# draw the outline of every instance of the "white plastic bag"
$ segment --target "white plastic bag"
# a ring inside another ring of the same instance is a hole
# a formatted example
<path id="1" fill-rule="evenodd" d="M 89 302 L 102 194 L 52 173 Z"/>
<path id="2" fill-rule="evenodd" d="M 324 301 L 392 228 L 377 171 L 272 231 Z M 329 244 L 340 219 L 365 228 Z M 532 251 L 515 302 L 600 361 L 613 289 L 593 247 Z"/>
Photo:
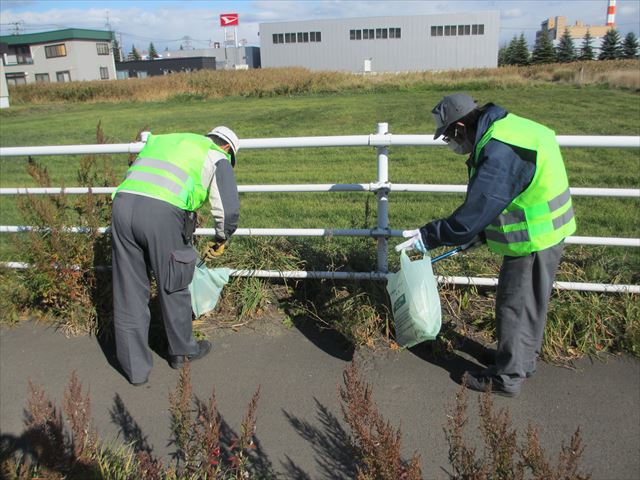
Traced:
<path id="1" fill-rule="evenodd" d="M 400 256 L 400 270 L 396 273 L 387 273 L 387 290 L 390 296 L 396 335 L 396 340 L 402 347 L 411 347 L 426 340 L 434 340 L 441 329 L 441 309 L 436 280 L 433 274 L 431 259 L 427 254 L 420 260 L 411 261 L 407 255 L 406 251 L 402 250 Z"/>
<path id="2" fill-rule="evenodd" d="M 191 294 L 192 309 L 196 318 L 214 309 L 217 303 L 220 294 L 224 286 L 228 283 L 230 271 L 228 268 L 207 268 L 203 262 L 198 262 L 203 264 L 196 266 L 192 282 L 189 286 L 189 290 Z"/>

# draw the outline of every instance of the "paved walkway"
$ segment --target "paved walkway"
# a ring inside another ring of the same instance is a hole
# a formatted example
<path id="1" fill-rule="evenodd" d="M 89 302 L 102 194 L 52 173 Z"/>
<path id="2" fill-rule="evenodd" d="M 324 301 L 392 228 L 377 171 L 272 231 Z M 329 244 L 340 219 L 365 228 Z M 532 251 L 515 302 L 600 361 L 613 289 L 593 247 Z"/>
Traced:
<path id="1" fill-rule="evenodd" d="M 345 436 L 336 389 L 344 369 L 353 354 L 333 333 L 322 334 L 272 324 L 252 330 L 215 333 L 213 353 L 193 365 L 194 393 L 205 400 L 214 386 L 220 412 L 227 425 L 236 431 L 253 392 L 260 385 L 257 432 L 264 468 L 277 472 L 284 479 L 352 479 L 353 467 L 345 456 Z M 144 440 L 157 455 L 170 455 L 169 436 L 168 394 L 175 386 L 177 375 L 162 358 L 154 354 L 155 366 L 147 386 L 132 388 L 113 366 L 113 360 L 92 337 L 67 338 L 51 329 L 29 321 L 13 329 L 0 328 L 0 429 L 3 436 L 19 436 L 23 430 L 23 414 L 29 379 L 43 386 L 58 405 L 72 370 L 91 392 L 93 418 L 102 437 L 119 441 Z M 562 441 L 568 441 L 577 426 L 581 426 L 585 452 L 582 464 L 598 480 L 640 479 L 640 361 L 629 358 L 609 358 L 606 362 L 581 360 L 577 371 L 541 364 L 536 375 L 527 381 L 522 395 L 516 399 L 495 398 L 496 407 L 509 406 L 514 423 L 522 433 L 529 420 L 540 427 L 541 443 L 555 458 Z M 424 478 L 448 478 L 447 447 L 443 431 L 446 406 L 451 403 L 460 386 L 452 379 L 474 364 L 470 356 L 462 355 L 434 363 L 425 352 L 359 352 L 364 374 L 373 385 L 374 396 L 383 414 L 402 429 L 403 446 L 407 456 L 416 450 L 421 454 Z M 470 414 L 476 415 L 476 393 L 470 392 Z"/>

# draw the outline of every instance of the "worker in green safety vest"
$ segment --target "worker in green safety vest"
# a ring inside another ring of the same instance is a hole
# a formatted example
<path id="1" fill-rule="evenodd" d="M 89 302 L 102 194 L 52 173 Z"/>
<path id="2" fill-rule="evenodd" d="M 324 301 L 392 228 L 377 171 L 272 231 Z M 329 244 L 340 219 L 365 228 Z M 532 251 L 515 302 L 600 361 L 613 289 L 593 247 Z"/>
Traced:
<path id="1" fill-rule="evenodd" d="M 490 250 L 503 256 L 496 299 L 496 328 L 498 343 L 494 361 L 485 370 L 466 373 L 467 387 L 482 392 L 492 385 L 493 392 L 507 396 L 518 396 L 525 379 L 534 373 L 541 347 L 549 299 L 566 237 L 575 232 L 576 226 L 567 177 L 561 153 L 553 131 L 543 125 L 507 112 L 501 107 L 490 103 L 481 107 L 467 94 L 453 94 L 443 98 L 431 111 L 437 126 L 434 139 L 442 136 L 445 143 L 456 153 L 467 156 L 469 179 L 465 202 L 448 217 L 432 221 L 417 230 L 404 230 L 405 246 L 424 252 L 445 245 L 463 245 L 471 243 L 479 236 L 486 242 Z"/>
<path id="2" fill-rule="evenodd" d="M 207 243 L 203 256 L 208 259 L 222 254 L 226 242 L 237 229 L 239 218 L 239 197 L 233 169 L 239 147 L 238 136 L 230 129 L 220 125 L 205 135 L 186 133 L 149 135 L 143 148 L 127 172 L 124 180 L 117 188 L 113 196 L 111 233 L 112 245 L 114 324 L 117 357 L 129 381 L 136 386 L 146 384 L 152 367 L 152 358 L 148 343 L 150 319 L 149 302 L 150 291 L 149 270 L 154 272 L 163 322 L 167 336 L 169 365 L 173 368 L 181 368 L 186 360 L 192 361 L 202 358 L 211 351 L 211 343 L 207 340 L 197 340 L 193 337 L 191 296 L 188 287 L 194 275 L 197 258 L 192 239 L 196 226 L 196 211 L 209 199 L 215 232 L 214 240 Z"/>

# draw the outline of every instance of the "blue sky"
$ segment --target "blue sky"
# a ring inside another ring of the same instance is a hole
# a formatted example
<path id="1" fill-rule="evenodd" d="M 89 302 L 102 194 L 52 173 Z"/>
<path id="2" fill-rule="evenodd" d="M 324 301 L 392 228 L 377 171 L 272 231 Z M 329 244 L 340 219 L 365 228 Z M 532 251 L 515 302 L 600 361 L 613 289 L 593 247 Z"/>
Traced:
<path id="1" fill-rule="evenodd" d="M 98 1 L 76 0 L 59 1 L 53 0 L 1 0 L 0 5 L 0 35 L 13 34 L 17 25 L 21 33 L 27 33 L 73 27 L 105 29 L 108 20 L 111 28 L 120 34 L 125 51 L 129 51 L 133 43 L 140 50 L 145 50 L 152 41 L 158 51 L 178 49 L 181 44 L 199 48 L 207 47 L 212 42 L 223 42 L 225 33 L 219 25 L 219 15 L 225 13 L 239 13 L 238 39 L 245 39 L 249 45 L 259 45 L 258 23 L 330 18 L 368 17 L 429 14 L 470 11 L 499 10 L 501 18 L 501 43 L 506 43 L 514 36 L 523 32 L 531 45 L 542 21 L 552 16 L 566 16 L 570 25 L 578 20 L 590 25 L 604 25 L 606 18 L 607 0 L 424 0 L 420 1 L 346 0 L 247 0 L 243 1 L 165 0 L 143 0 L 131 1 L 109 0 Z M 640 0 L 617 0 L 616 24 L 623 35 L 630 31 L 640 34 Z"/>

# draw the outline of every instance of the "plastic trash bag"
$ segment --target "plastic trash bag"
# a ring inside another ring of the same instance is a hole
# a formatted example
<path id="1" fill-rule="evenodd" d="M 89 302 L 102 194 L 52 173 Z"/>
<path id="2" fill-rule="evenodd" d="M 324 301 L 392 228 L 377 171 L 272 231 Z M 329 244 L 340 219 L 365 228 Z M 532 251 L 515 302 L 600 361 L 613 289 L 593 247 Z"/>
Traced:
<path id="1" fill-rule="evenodd" d="M 194 274 L 192 282 L 189 286 L 189 290 L 191 294 L 192 309 L 196 318 L 214 309 L 216 305 L 221 292 L 224 286 L 229 282 L 230 268 L 207 268 L 204 262 L 198 262 Z"/>
<path id="2" fill-rule="evenodd" d="M 387 290 L 390 296 L 396 335 L 396 341 L 403 347 L 411 347 L 426 340 L 434 340 L 441 329 L 441 309 L 436 280 L 433 274 L 430 256 L 426 255 L 420 260 L 411 261 L 407 255 L 406 251 L 402 250 L 400 256 L 400 270 L 396 273 L 387 273 Z"/>

